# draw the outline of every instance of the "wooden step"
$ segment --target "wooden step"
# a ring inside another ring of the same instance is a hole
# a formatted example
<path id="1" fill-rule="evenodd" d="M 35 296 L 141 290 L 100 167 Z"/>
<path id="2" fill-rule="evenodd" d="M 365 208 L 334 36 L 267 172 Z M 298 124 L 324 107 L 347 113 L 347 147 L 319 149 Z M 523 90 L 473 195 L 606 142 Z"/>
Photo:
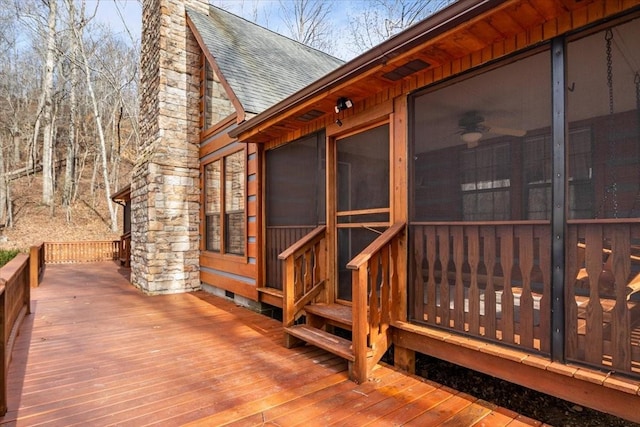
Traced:
<path id="1" fill-rule="evenodd" d="M 352 311 L 350 306 L 339 304 L 325 304 L 322 303 L 318 304 L 312 304 L 305 306 L 306 313 L 310 315 L 320 317 L 327 320 L 327 323 L 348 330 L 352 330 L 353 321 L 352 320 Z"/>
<path id="2" fill-rule="evenodd" d="M 354 361 L 355 357 L 352 349 L 352 345 L 351 341 L 345 339 L 332 334 L 323 330 L 306 325 L 294 325 L 296 326 L 286 327 L 285 331 L 289 334 L 306 342 L 309 344 L 316 346 L 343 358 L 349 361 Z"/>

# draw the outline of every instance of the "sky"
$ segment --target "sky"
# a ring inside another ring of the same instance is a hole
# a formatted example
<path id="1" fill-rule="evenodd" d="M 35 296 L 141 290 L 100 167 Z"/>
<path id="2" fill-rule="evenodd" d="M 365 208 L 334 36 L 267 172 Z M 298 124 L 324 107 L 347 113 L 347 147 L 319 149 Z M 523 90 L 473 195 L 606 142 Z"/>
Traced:
<path id="1" fill-rule="evenodd" d="M 141 16 L 142 0 L 86 0 L 87 13 L 92 12 L 97 6 L 96 20 L 101 23 L 110 27 L 114 31 L 128 38 L 127 27 L 135 40 L 139 40 L 141 35 Z M 280 7 L 280 0 L 212 0 L 211 3 L 233 13 L 251 20 L 253 8 L 257 6 L 258 24 L 272 29 L 278 32 L 285 33 L 284 28 L 278 28 L 278 24 L 281 20 L 279 11 Z M 364 0 L 344 1 L 344 9 L 334 12 L 333 22 L 343 22 L 346 26 L 348 21 L 347 14 L 349 10 L 356 9 Z"/>
<path id="2" fill-rule="evenodd" d="M 127 38 L 127 27 L 135 40 L 139 40 L 141 33 L 141 9 L 142 5 L 141 0 L 86 0 L 87 12 L 92 11 L 97 7 L 96 19 L 103 24 L 108 26 L 117 33 L 120 33 Z"/>

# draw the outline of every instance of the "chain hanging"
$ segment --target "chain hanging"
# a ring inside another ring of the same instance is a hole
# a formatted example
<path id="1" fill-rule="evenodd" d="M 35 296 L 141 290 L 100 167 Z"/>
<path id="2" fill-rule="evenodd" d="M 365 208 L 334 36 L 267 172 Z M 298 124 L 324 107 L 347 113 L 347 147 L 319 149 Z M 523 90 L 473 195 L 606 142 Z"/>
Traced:
<path id="1" fill-rule="evenodd" d="M 610 193 L 613 209 L 614 218 L 618 218 L 617 176 L 615 171 L 616 155 L 616 141 L 614 133 L 615 128 L 614 117 L 614 94 L 613 79 L 612 56 L 612 47 L 613 33 L 611 29 L 607 29 L 605 34 L 606 48 L 607 82 L 609 98 L 608 138 L 609 159 L 609 163 L 608 167 L 610 176 L 611 184 L 605 189 L 605 211 L 607 204 L 607 197 Z"/>

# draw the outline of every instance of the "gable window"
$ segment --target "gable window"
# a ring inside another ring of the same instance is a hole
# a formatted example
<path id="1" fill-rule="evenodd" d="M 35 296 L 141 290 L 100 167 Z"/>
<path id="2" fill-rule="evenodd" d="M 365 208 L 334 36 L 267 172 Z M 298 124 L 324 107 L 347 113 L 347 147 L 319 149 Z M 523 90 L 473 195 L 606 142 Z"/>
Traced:
<path id="1" fill-rule="evenodd" d="M 219 158 L 205 165 L 204 169 L 205 181 L 205 246 L 207 251 L 240 255 L 245 255 L 245 156 L 244 151 L 239 151 L 230 155 Z"/>

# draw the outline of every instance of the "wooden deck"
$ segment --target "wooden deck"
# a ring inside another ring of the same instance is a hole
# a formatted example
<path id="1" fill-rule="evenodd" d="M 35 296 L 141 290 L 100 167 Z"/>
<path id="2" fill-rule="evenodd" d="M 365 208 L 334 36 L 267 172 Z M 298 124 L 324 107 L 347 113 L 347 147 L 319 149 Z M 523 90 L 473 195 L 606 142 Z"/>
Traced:
<path id="1" fill-rule="evenodd" d="M 0 419 L 0 424 L 19 425 L 180 425 L 192 423 L 196 425 L 288 426 L 301 425 L 452 425 L 459 426 L 540 425 L 535 421 L 428 381 L 401 373 L 387 366 L 380 366 L 366 383 L 358 385 L 348 380 L 345 361 L 313 347 L 284 348 L 282 323 L 205 293 L 185 294 L 149 297 L 142 294 L 127 282 L 128 271 L 114 262 L 48 266 L 41 287 L 32 290 L 32 314 L 25 320 L 16 343 L 9 372 L 8 414 Z"/>

